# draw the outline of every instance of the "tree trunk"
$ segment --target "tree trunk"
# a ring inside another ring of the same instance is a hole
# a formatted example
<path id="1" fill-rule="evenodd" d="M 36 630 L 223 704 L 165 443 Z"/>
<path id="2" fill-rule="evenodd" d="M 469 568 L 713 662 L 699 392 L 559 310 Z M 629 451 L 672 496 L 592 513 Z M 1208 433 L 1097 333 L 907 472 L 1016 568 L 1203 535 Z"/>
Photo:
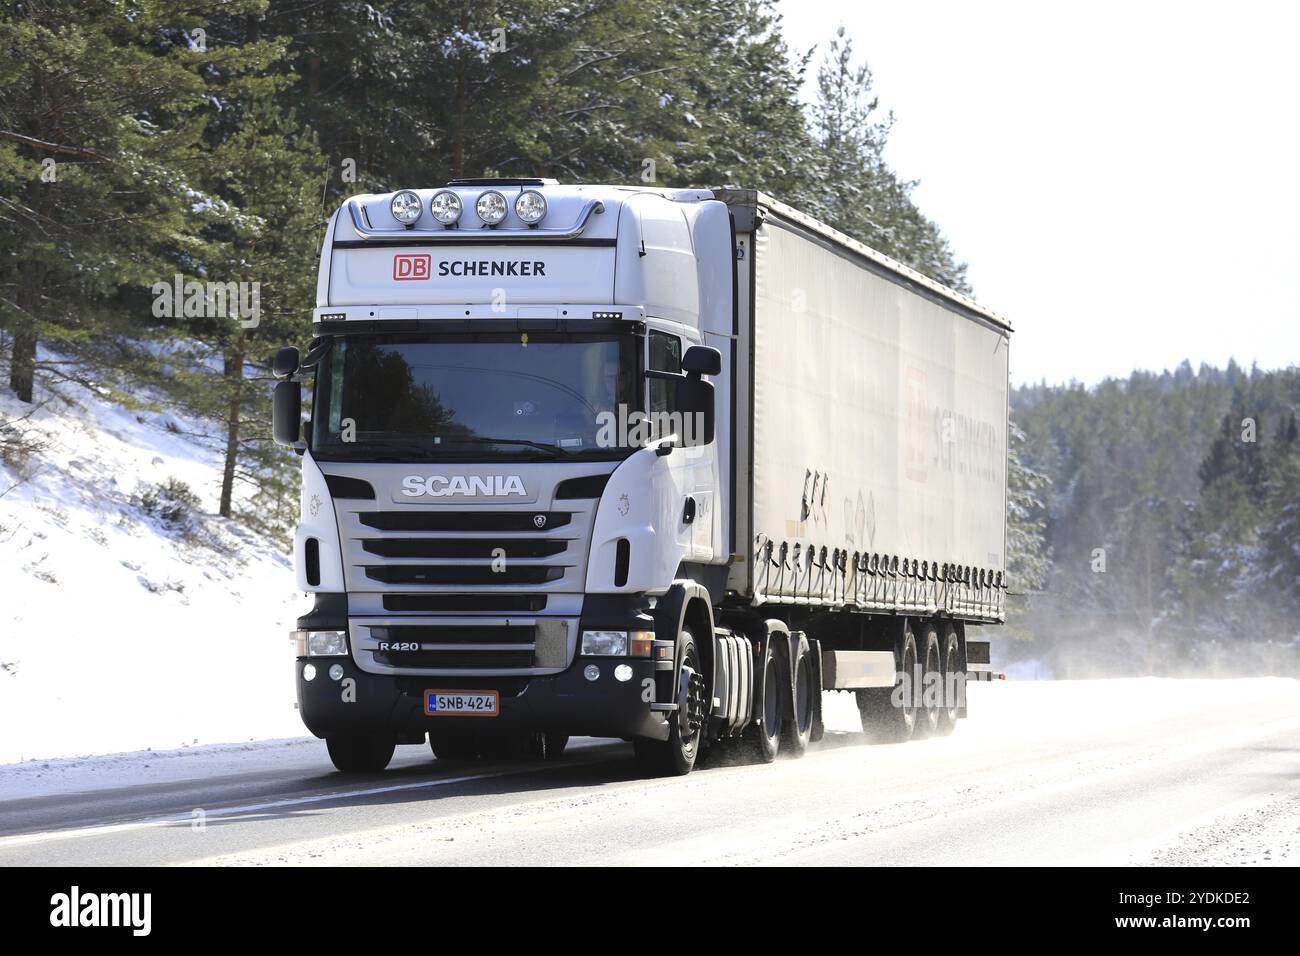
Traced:
<path id="1" fill-rule="evenodd" d="M 223 371 L 227 384 L 229 399 L 227 421 L 227 436 L 219 508 L 219 515 L 230 519 L 233 515 L 233 488 L 238 457 L 241 416 L 242 395 L 245 383 L 243 368 L 246 356 L 246 330 L 241 329 L 233 347 L 226 355 Z"/>
<path id="2" fill-rule="evenodd" d="M 41 289 L 44 278 L 44 269 L 36 262 L 29 262 L 20 270 L 15 297 L 16 313 L 11 327 L 14 335 L 12 346 L 10 372 L 10 386 L 22 402 L 33 403 L 35 360 L 38 340 L 36 322 L 41 306 Z M 41 206 L 41 188 L 39 182 L 31 179 L 25 191 L 24 203 L 39 215 Z"/>
<path id="3" fill-rule="evenodd" d="M 14 332 L 12 348 L 10 374 L 10 386 L 19 400 L 28 403 L 33 403 L 34 370 L 37 341 L 37 335 L 30 318 L 25 315 L 20 315 L 17 320 L 17 327 Z"/>
<path id="4" fill-rule="evenodd" d="M 456 179 L 464 177 L 464 148 L 465 140 L 467 79 L 465 58 L 463 54 L 459 61 L 456 94 L 456 114 L 455 137 L 452 160 L 452 178 Z M 462 36 L 468 33 L 470 25 L 468 15 L 464 14 L 461 20 L 461 30 Z"/>

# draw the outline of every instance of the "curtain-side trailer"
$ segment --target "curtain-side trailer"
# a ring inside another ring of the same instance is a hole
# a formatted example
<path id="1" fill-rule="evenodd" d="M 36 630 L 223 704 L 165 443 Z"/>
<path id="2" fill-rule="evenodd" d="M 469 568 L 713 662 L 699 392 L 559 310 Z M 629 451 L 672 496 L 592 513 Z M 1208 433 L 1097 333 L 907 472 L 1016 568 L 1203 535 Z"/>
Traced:
<path id="1" fill-rule="evenodd" d="M 736 747 L 765 762 L 782 750 L 800 755 L 819 734 L 822 690 L 855 692 L 867 732 L 889 739 L 950 732 L 965 710 L 964 679 L 987 660 L 988 643 L 968 638 L 968 627 L 1004 620 L 1008 323 L 986 308 L 757 191 L 559 185 L 549 180 L 461 180 L 442 188 L 353 197 L 330 220 L 323 246 L 311 348 L 277 355 L 276 437 L 303 455 L 302 519 L 295 538 L 297 578 L 316 603 L 294 631 L 301 716 L 343 771 L 383 769 L 398 744 L 428 742 L 439 759 L 527 753 L 555 758 L 571 734 L 627 738 L 658 772 L 688 773 L 706 747 Z M 313 383 L 312 419 L 302 428 L 300 381 Z"/>

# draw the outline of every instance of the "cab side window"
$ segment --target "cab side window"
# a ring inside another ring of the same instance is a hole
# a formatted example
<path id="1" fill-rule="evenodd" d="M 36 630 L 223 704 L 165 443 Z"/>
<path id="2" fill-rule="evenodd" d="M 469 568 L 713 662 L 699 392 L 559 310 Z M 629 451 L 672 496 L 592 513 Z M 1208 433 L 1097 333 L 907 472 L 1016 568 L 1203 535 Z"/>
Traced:
<path id="1" fill-rule="evenodd" d="M 648 334 L 648 360 L 649 410 L 652 414 L 672 412 L 673 408 L 676 379 L 681 373 L 681 340 L 677 335 L 651 329 Z M 659 375 L 653 373 L 668 373 Z"/>

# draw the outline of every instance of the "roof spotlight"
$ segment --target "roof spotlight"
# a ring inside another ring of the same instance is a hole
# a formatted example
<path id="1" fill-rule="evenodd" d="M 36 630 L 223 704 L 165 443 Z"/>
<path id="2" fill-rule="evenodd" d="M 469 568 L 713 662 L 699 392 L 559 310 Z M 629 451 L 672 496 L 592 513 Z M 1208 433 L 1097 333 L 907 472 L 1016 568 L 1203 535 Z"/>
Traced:
<path id="1" fill-rule="evenodd" d="M 524 190 L 515 200 L 514 207 L 516 214 L 521 221 L 530 226 L 537 224 L 545 217 L 547 210 L 547 202 L 543 195 L 535 190 Z"/>
<path id="2" fill-rule="evenodd" d="M 495 226 L 501 223 L 506 217 L 510 205 L 502 194 L 494 190 L 490 190 L 481 194 L 476 201 L 476 212 L 479 218 L 488 226 Z"/>
<path id="3" fill-rule="evenodd" d="M 456 193 L 450 190 L 441 190 L 434 195 L 430 202 L 430 211 L 436 221 L 445 226 L 453 226 L 459 219 L 463 210 L 461 199 Z"/>
<path id="4" fill-rule="evenodd" d="M 394 194 L 390 202 L 390 209 L 394 219 L 406 226 L 412 225 L 419 219 L 422 212 L 422 201 L 416 193 L 410 190 L 401 190 Z"/>

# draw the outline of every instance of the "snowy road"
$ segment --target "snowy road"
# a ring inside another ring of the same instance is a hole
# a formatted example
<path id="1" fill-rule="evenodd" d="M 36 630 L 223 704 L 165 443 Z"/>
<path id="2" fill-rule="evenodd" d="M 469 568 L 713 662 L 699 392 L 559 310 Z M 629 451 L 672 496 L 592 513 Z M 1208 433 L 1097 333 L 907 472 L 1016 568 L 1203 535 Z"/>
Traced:
<path id="1" fill-rule="evenodd" d="M 553 765 L 436 764 L 425 748 L 402 747 L 388 773 L 357 778 L 333 774 L 320 742 L 303 740 L 0 767 L 0 864 L 627 864 L 746 863 L 819 864 L 1290 864 L 1300 863 L 1300 681 L 1260 679 L 1224 681 L 1009 682 L 972 688 L 972 716 L 949 738 L 886 746 L 864 745 L 849 695 L 827 695 L 828 737 L 804 759 L 767 766 L 708 766 L 683 779 L 641 779 L 627 744 L 577 740 L 563 761 Z"/>

